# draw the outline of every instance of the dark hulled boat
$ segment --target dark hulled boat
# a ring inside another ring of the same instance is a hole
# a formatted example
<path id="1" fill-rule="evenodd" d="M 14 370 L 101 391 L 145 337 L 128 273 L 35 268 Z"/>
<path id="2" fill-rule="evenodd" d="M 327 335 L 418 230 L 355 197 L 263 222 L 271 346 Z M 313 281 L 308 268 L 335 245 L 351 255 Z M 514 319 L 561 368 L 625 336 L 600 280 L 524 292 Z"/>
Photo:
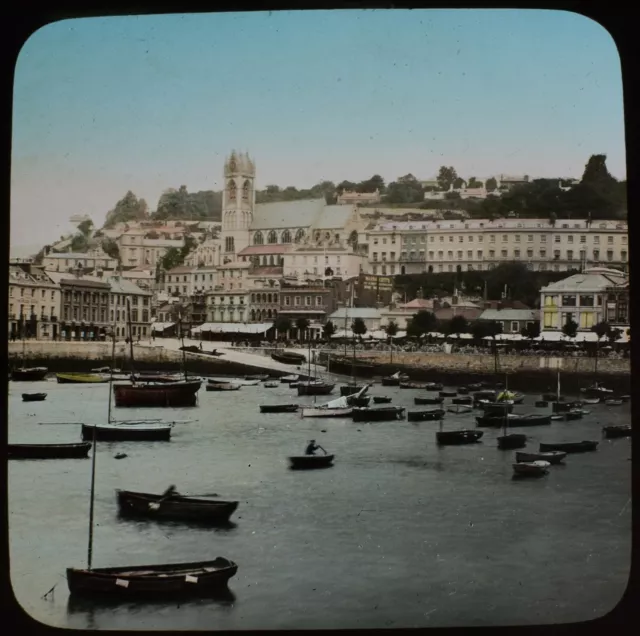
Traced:
<path id="1" fill-rule="evenodd" d="M 290 469 L 302 470 L 310 469 L 327 468 L 333 464 L 334 456 L 332 453 L 327 455 L 309 455 L 293 456 L 289 457 Z"/>
<path id="2" fill-rule="evenodd" d="M 482 431 L 467 429 L 461 429 L 463 430 L 445 431 L 440 431 L 436 432 L 436 439 L 438 444 L 443 445 L 458 445 L 475 443 L 479 442 L 483 435 Z"/>
<path id="3" fill-rule="evenodd" d="M 152 373 L 147 373 L 145 374 L 136 374 L 132 376 L 133 381 L 139 383 L 154 383 L 163 384 L 179 382 L 181 381 L 180 375 L 175 375 Z"/>
<path id="4" fill-rule="evenodd" d="M 23 393 L 22 398 L 23 402 L 30 402 L 43 401 L 47 398 L 47 393 Z"/>
<path id="5" fill-rule="evenodd" d="M 473 400 L 471 396 L 465 396 L 463 397 L 453 397 L 452 402 L 452 404 L 455 404 L 468 405 L 473 403 Z"/>
<path id="6" fill-rule="evenodd" d="M 238 501 L 222 501 L 211 499 L 183 496 L 176 493 L 168 496 L 147 493 L 117 490 L 117 498 L 119 509 L 122 514 L 152 519 L 198 521 L 216 523 L 226 523 L 238 507 Z"/>
<path id="7" fill-rule="evenodd" d="M 455 398 L 457 395 L 457 391 L 451 390 L 440 390 L 439 392 L 439 396 L 445 398 L 443 397 L 448 397 Z"/>
<path id="8" fill-rule="evenodd" d="M 347 385 L 340 386 L 340 395 L 344 397 L 345 396 L 350 396 L 357 393 L 362 390 L 365 386 L 359 386 L 352 384 Z"/>
<path id="9" fill-rule="evenodd" d="M 629 425 L 619 425 L 617 426 L 613 425 L 603 427 L 603 433 L 606 438 L 610 439 L 617 438 L 628 437 L 632 435 L 632 427 Z"/>
<path id="10" fill-rule="evenodd" d="M 85 373 L 58 373 L 56 376 L 56 380 L 58 384 L 88 384 L 105 383 L 109 381 L 109 377 L 103 374 Z"/>
<path id="11" fill-rule="evenodd" d="M 85 569 L 75 568 L 68 568 L 66 572 L 69 591 L 73 595 L 82 595 L 133 598 L 177 598 L 191 596 L 203 596 L 227 586 L 229 579 L 236 574 L 238 567 L 234 562 L 219 556 L 216 560 L 185 563 Z"/>
<path id="12" fill-rule="evenodd" d="M 171 424 L 157 423 L 150 423 L 148 424 L 115 424 L 93 425 L 82 424 L 82 440 L 90 440 L 95 439 L 99 441 L 170 441 L 172 426 Z"/>
<path id="13" fill-rule="evenodd" d="M 498 444 L 498 448 L 502 450 L 509 450 L 522 448 L 526 446 L 527 436 L 523 434 L 518 434 L 513 433 L 500 436 L 498 436 L 497 440 Z"/>
<path id="14" fill-rule="evenodd" d="M 437 405 L 443 403 L 444 398 L 440 397 L 414 397 L 414 405 Z"/>
<path id="15" fill-rule="evenodd" d="M 333 390 L 336 384 L 330 384 L 323 382 L 301 382 L 297 384 L 297 391 L 299 396 L 312 396 L 329 395 Z"/>
<path id="16" fill-rule="evenodd" d="M 497 416 L 504 417 L 504 415 L 512 413 L 514 406 L 513 404 L 501 402 L 490 402 L 482 403 L 482 401 L 479 405 L 484 412 L 485 416 Z"/>
<path id="17" fill-rule="evenodd" d="M 390 407 L 355 408 L 354 408 L 351 414 L 352 420 L 356 422 L 388 421 L 404 419 L 405 407 L 390 406 Z"/>
<path id="18" fill-rule="evenodd" d="M 401 382 L 409 381 L 409 377 L 407 374 L 403 374 L 398 372 L 390 376 L 382 377 L 381 382 L 382 386 L 399 386 Z"/>
<path id="19" fill-rule="evenodd" d="M 546 443 L 540 443 L 539 448 L 540 452 L 555 451 L 560 451 L 570 453 L 588 452 L 597 450 L 598 442 L 596 441 L 584 440 L 579 442 L 568 442 Z"/>
<path id="20" fill-rule="evenodd" d="M 57 459 L 86 458 L 90 449 L 92 444 L 88 442 L 80 443 L 56 444 L 8 444 L 8 459 Z"/>
<path id="21" fill-rule="evenodd" d="M 295 404 L 285 404 L 283 405 L 261 405 L 259 408 L 261 413 L 291 413 L 299 411 L 299 405 Z"/>
<path id="22" fill-rule="evenodd" d="M 202 380 L 188 380 L 177 382 L 160 384 L 137 384 L 131 383 L 114 385 L 113 389 L 115 400 L 115 405 L 119 407 L 176 407 L 195 406 L 197 402 L 197 394 L 202 384 Z"/>
<path id="23" fill-rule="evenodd" d="M 374 404 L 378 404 L 391 403 L 392 399 L 391 397 L 381 396 L 374 396 L 373 399 Z"/>
<path id="24" fill-rule="evenodd" d="M 416 389 L 429 390 L 429 383 L 420 382 L 404 381 L 399 382 L 399 387 L 402 389 Z"/>
<path id="25" fill-rule="evenodd" d="M 428 409 L 430 410 L 416 411 L 407 411 L 407 421 L 431 421 L 438 420 L 442 419 L 445 415 L 444 409 Z"/>
<path id="26" fill-rule="evenodd" d="M 306 358 L 305 355 L 285 352 L 283 353 L 271 353 L 271 358 L 274 360 L 283 364 L 295 365 L 298 366 L 306 362 Z"/>
<path id="27" fill-rule="evenodd" d="M 371 400 L 371 396 L 362 395 L 358 396 L 354 395 L 349 395 L 351 396 L 347 396 L 347 405 L 354 407 L 368 407 Z"/>
<path id="28" fill-rule="evenodd" d="M 510 414 L 507 418 L 508 427 L 513 427 L 551 425 L 551 415 L 537 414 L 516 415 Z M 505 416 L 485 416 L 476 417 L 477 425 L 483 427 L 500 427 L 504 425 L 505 421 Z"/>
<path id="29" fill-rule="evenodd" d="M 44 367 L 35 367 L 31 368 L 24 368 L 14 369 L 11 374 L 11 379 L 14 381 L 28 381 L 32 382 L 45 380 L 48 372 L 48 369 Z"/>

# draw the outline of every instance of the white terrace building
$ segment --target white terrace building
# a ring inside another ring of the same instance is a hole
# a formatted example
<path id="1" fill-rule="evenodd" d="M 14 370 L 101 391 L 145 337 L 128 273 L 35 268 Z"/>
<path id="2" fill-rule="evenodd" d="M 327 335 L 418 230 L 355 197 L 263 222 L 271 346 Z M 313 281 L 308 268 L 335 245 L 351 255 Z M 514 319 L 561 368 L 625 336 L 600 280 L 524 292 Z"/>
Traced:
<path id="1" fill-rule="evenodd" d="M 360 233 L 359 243 L 368 253 L 369 273 L 387 275 L 432 272 L 448 272 L 492 269 L 502 262 L 518 261 L 526 263 L 529 268 L 540 271 L 564 271 L 589 266 L 626 267 L 628 262 L 628 231 L 626 222 L 610 221 L 559 220 L 553 225 L 546 219 L 500 219 L 493 221 L 478 219 L 460 221 L 384 222 Z"/>

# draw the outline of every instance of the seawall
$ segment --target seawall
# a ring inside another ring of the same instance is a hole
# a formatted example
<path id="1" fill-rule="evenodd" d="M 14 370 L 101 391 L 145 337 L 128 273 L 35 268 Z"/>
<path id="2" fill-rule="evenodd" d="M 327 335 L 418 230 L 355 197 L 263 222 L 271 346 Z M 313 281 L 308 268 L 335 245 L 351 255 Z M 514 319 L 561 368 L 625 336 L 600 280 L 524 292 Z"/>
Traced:
<path id="1" fill-rule="evenodd" d="M 20 342 L 8 342 L 8 354 L 10 366 L 39 366 L 46 367 L 52 372 L 85 372 L 97 367 L 111 366 L 112 358 L 112 342 L 57 342 L 29 341 L 24 345 Z M 225 359 L 224 355 L 218 357 L 210 355 L 185 352 L 188 373 L 207 375 L 240 375 L 265 372 L 278 377 L 286 373 L 260 366 L 257 356 L 255 365 L 235 362 Z M 143 346 L 133 345 L 134 365 L 136 371 L 154 370 L 169 371 L 178 371 L 182 369 L 183 353 L 158 346 Z M 130 347 L 124 343 L 116 343 L 115 367 L 124 370 L 130 370 Z"/>

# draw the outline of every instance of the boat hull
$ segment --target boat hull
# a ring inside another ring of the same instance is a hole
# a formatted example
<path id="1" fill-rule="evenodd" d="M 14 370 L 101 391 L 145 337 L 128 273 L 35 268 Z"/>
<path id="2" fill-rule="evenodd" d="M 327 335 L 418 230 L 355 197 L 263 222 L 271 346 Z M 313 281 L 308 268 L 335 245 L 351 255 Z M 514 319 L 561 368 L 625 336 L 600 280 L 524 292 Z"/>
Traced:
<path id="1" fill-rule="evenodd" d="M 93 445 L 87 441 L 82 443 L 58 444 L 8 444 L 8 459 L 59 459 L 86 458 L 91 447 Z"/>
<path id="2" fill-rule="evenodd" d="M 390 421 L 404 419 L 404 415 L 405 409 L 402 407 L 383 407 L 377 408 L 355 408 L 351 415 L 354 422 Z"/>
<path id="3" fill-rule="evenodd" d="M 440 397 L 414 397 L 414 405 L 438 405 L 443 403 L 444 398 Z"/>
<path id="4" fill-rule="evenodd" d="M 62 384 L 86 384 L 105 383 L 109 381 L 109 379 L 96 374 L 56 374 L 57 383 Z"/>
<path id="5" fill-rule="evenodd" d="M 11 379 L 14 381 L 44 381 L 48 372 L 48 368 L 42 368 L 38 367 L 36 368 L 15 369 L 11 374 Z"/>
<path id="6" fill-rule="evenodd" d="M 548 473 L 548 469 L 549 463 L 545 461 L 535 461 L 537 462 L 526 463 L 528 462 L 514 463 L 513 467 L 515 475 L 520 476 L 529 476 L 531 477 L 542 476 Z"/>
<path id="7" fill-rule="evenodd" d="M 46 393 L 42 393 L 32 394 L 22 393 L 22 402 L 31 402 L 44 401 L 48 395 Z"/>
<path id="8" fill-rule="evenodd" d="M 212 561 L 113 568 L 96 568 L 91 570 L 71 568 L 67 568 L 67 581 L 70 594 L 81 596 L 98 596 L 136 598 L 202 596 L 214 591 L 227 587 L 229 580 L 236 574 L 238 567 L 234 562 L 220 557 Z"/>
<path id="9" fill-rule="evenodd" d="M 296 404 L 288 404 L 286 405 L 261 405 L 259 408 L 261 413 L 291 413 L 299 411 L 299 406 Z"/>
<path id="10" fill-rule="evenodd" d="M 175 496 L 163 499 L 163 495 L 117 490 L 117 498 L 120 514 L 151 519 L 197 521 L 215 523 L 227 523 L 238 506 L 238 501 L 229 502 L 210 500 L 192 497 Z"/>
<path id="11" fill-rule="evenodd" d="M 93 440 L 95 431 L 95 438 L 99 441 L 166 441 L 170 440 L 172 427 L 169 425 L 156 427 L 140 425 L 104 426 L 94 426 L 82 424 L 82 440 Z"/>
<path id="12" fill-rule="evenodd" d="M 407 421 L 428 421 L 439 420 L 443 419 L 445 415 L 445 411 L 442 409 L 432 409 L 434 410 L 407 412 Z"/>
<path id="13" fill-rule="evenodd" d="M 527 439 L 526 435 L 520 434 L 510 434 L 506 435 L 497 437 L 498 448 L 504 450 L 510 450 L 514 449 L 523 448 L 526 444 Z"/>
<path id="14" fill-rule="evenodd" d="M 554 451 L 547 452 L 536 453 L 520 452 L 516 452 L 516 462 L 522 462 L 545 461 L 549 462 L 551 464 L 557 464 L 563 461 L 567 454 L 566 452 Z"/>
<path id="15" fill-rule="evenodd" d="M 606 438 L 610 439 L 626 437 L 630 437 L 632 434 L 632 430 L 631 426 L 607 426 L 603 428 L 603 432 Z"/>
<path id="16" fill-rule="evenodd" d="M 290 468 L 296 470 L 304 470 L 324 468 L 332 466 L 334 458 L 334 455 L 313 455 L 293 456 L 289 457 Z"/>
<path id="17" fill-rule="evenodd" d="M 327 408 L 302 408 L 302 417 L 307 418 L 329 418 L 348 417 L 352 415 L 353 408 L 349 407 L 350 408 L 335 408 L 331 409 Z"/>
<path id="18" fill-rule="evenodd" d="M 597 450 L 598 442 L 594 441 L 585 441 L 587 440 L 579 442 L 551 443 L 540 443 L 539 448 L 540 452 L 552 451 L 556 450 L 568 453 L 590 452 Z"/>
<path id="19" fill-rule="evenodd" d="M 113 385 L 115 403 L 116 407 L 170 407 L 193 406 L 197 405 L 197 393 L 203 383 L 198 380 L 173 384 L 172 383 L 153 385 Z"/>
<path id="20" fill-rule="evenodd" d="M 473 403 L 473 399 L 469 396 L 465 396 L 463 397 L 454 397 L 452 400 L 452 404 L 465 405 L 469 405 Z"/>
<path id="21" fill-rule="evenodd" d="M 299 396 L 312 396 L 329 395 L 333 390 L 335 386 L 334 384 L 306 384 L 302 383 L 297 385 L 297 391 Z"/>
<path id="22" fill-rule="evenodd" d="M 206 384 L 206 391 L 236 391 L 240 389 L 240 385 L 234 384 L 219 384 Z"/>
<path id="23" fill-rule="evenodd" d="M 349 396 L 353 395 L 361 391 L 365 387 L 361 386 L 349 385 L 345 385 L 340 387 L 340 394 L 342 397 Z"/>
<path id="24" fill-rule="evenodd" d="M 275 361 L 285 364 L 299 366 L 306 362 L 306 358 L 304 355 L 286 354 L 280 354 L 272 353 L 271 358 Z"/>
<path id="25" fill-rule="evenodd" d="M 479 442 L 483 435 L 482 431 L 467 429 L 456 431 L 440 431 L 436 433 L 436 439 L 438 444 L 443 445 L 458 445 L 475 443 Z"/>
<path id="26" fill-rule="evenodd" d="M 372 401 L 376 404 L 380 404 L 391 403 L 392 399 L 392 398 L 384 396 L 374 396 Z"/>

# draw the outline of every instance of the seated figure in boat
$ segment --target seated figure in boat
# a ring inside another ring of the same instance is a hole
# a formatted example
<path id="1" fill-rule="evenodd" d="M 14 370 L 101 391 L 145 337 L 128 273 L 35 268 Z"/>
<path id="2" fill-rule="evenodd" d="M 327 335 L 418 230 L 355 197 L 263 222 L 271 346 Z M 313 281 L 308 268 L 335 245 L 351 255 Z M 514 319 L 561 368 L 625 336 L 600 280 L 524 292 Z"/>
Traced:
<path id="1" fill-rule="evenodd" d="M 166 499 L 171 497 L 174 496 L 179 496 L 179 494 L 177 490 L 175 485 L 170 485 L 167 489 L 162 495 L 161 499 Z"/>
<path id="2" fill-rule="evenodd" d="M 320 449 L 321 450 L 326 454 L 326 452 L 321 446 L 316 444 L 315 440 L 310 440 L 305 450 L 305 455 L 315 455 L 316 450 Z"/>

